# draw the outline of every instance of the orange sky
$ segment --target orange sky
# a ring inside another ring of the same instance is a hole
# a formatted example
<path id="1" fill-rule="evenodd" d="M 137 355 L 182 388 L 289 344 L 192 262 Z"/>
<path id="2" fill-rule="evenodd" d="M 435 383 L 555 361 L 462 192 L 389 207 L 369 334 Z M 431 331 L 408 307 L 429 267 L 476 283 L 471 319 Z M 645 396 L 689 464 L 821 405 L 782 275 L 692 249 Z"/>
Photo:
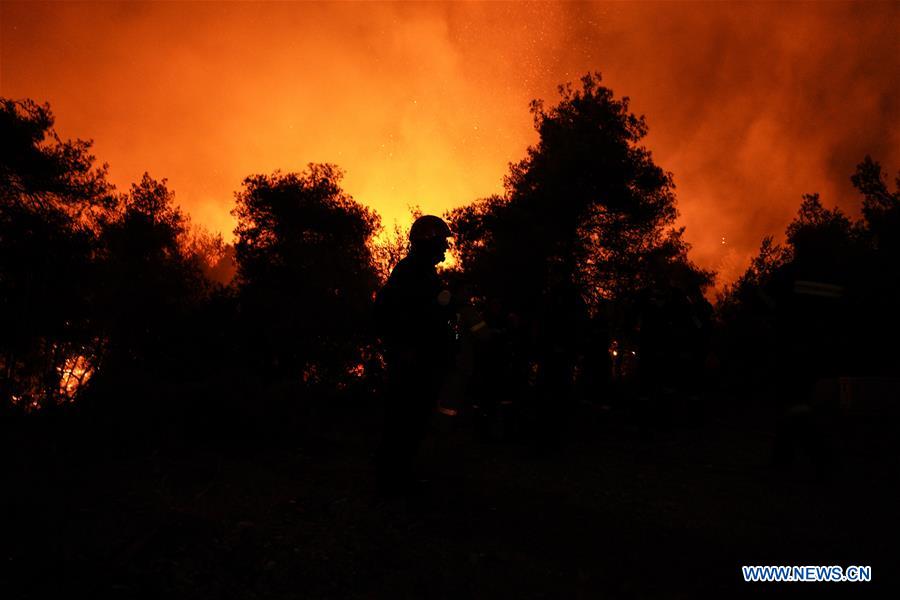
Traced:
<path id="1" fill-rule="evenodd" d="M 500 191 L 508 161 L 519 160 L 535 138 L 527 104 L 533 97 L 555 102 L 557 84 L 598 69 L 615 93 L 632 97 L 632 109 L 647 116 L 650 132 L 646 142 L 660 165 L 675 174 L 681 218 L 698 264 L 719 270 L 723 281 L 734 279 L 766 234 L 781 235 L 805 192 L 820 191 L 827 206 L 835 203 L 855 213 L 858 199 L 850 190 L 848 175 L 867 152 L 894 173 L 900 166 L 900 3 L 680 4 L 490 4 L 130 3 L 4 3 L 0 4 L 0 95 L 51 102 L 62 137 L 93 138 L 98 159 L 109 162 L 112 181 L 123 190 L 145 170 L 169 180 L 178 200 L 196 222 L 229 235 L 233 194 L 246 174 L 302 169 L 307 162 L 336 162 L 346 171 L 345 188 L 359 201 L 378 209 L 387 224 L 406 217 L 409 204 L 436 213 Z"/>

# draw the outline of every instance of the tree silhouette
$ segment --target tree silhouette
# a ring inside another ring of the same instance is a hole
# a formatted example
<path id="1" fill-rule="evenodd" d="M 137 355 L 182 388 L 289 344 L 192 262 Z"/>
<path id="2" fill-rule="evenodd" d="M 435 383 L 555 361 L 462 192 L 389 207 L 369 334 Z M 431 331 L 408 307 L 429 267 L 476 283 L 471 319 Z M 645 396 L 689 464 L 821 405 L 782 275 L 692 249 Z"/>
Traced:
<path id="1" fill-rule="evenodd" d="M 541 101 L 532 101 L 531 110 L 539 140 L 521 161 L 512 165 L 505 181 L 505 195 L 491 197 L 451 212 L 460 264 L 485 294 L 496 296 L 525 312 L 532 311 L 553 281 L 579 293 L 595 308 L 606 300 L 625 304 L 639 290 L 656 285 L 670 285 L 673 278 L 688 287 L 701 288 L 711 283 L 712 275 L 695 267 L 687 260 L 687 247 L 680 230 L 671 228 L 677 214 L 672 176 L 654 163 L 650 152 L 639 144 L 648 131 L 644 119 L 629 112 L 629 98 L 617 99 L 609 88 L 600 85 L 600 74 L 589 74 L 582 78 L 580 87 L 560 86 L 558 104 L 547 110 Z"/>
<path id="2" fill-rule="evenodd" d="M 885 248 L 895 252 L 898 245 L 896 234 L 900 229 L 900 173 L 895 180 L 896 191 L 890 192 L 885 181 L 880 164 L 867 155 L 864 160 L 857 166 L 857 170 L 850 180 L 863 196 L 862 211 L 865 222 L 865 226 L 872 238 L 872 243 L 875 248 Z"/>
<path id="3" fill-rule="evenodd" d="M 39 105 L 30 100 L 18 101 L 0 98 L 0 331 L 0 402 L 7 406 L 10 401 L 20 406 L 50 405 L 68 398 L 67 391 L 61 384 L 61 376 L 94 340 L 90 325 L 91 291 L 88 286 L 97 221 L 115 202 L 111 186 L 106 180 L 106 166 L 96 166 L 87 140 L 61 141 L 53 129 L 54 118 L 48 105 Z"/>
<path id="4" fill-rule="evenodd" d="M 237 219 L 235 252 L 242 313 L 254 355 L 263 360 L 264 366 L 285 374 L 302 374 L 308 382 L 340 380 L 357 360 L 368 329 L 367 316 L 378 278 L 369 243 L 380 223 L 376 214 L 353 200 L 339 185 L 342 173 L 337 167 L 327 164 L 311 164 L 301 173 L 280 173 L 245 178 L 233 212 Z"/>
<path id="5" fill-rule="evenodd" d="M 855 223 L 838 209 L 825 209 L 817 193 L 804 195 L 796 217 L 787 227 L 785 245 L 775 244 L 770 236 L 765 238 L 758 255 L 744 274 L 725 290 L 719 301 L 718 314 L 722 327 L 722 345 L 720 351 L 732 368 L 732 377 L 753 379 L 751 372 L 761 373 L 776 368 L 787 352 L 803 358 L 789 361 L 799 370 L 798 361 L 817 377 L 827 374 L 885 374 L 899 367 L 893 355 L 879 350 L 900 334 L 900 319 L 895 308 L 900 300 L 900 279 L 896 271 L 897 247 L 895 241 L 900 230 L 900 183 L 897 192 L 889 192 L 879 164 L 867 156 L 850 179 L 862 196 L 862 219 Z"/>
<path id="6" fill-rule="evenodd" d="M 392 270 L 407 253 L 409 248 L 409 226 L 402 227 L 396 221 L 389 232 L 382 229 L 378 238 L 372 242 L 372 253 L 375 258 L 378 267 L 379 279 L 382 284 L 387 280 Z M 417 216 L 421 216 L 421 211 L 414 213 L 417 208 L 412 211 L 414 221 Z"/>
<path id="7" fill-rule="evenodd" d="M 896 174 L 894 191 L 889 190 L 879 163 L 867 155 L 850 180 L 862 195 L 862 223 L 857 227 L 864 251 L 862 260 L 857 260 L 852 269 L 856 289 L 852 299 L 855 318 L 853 325 L 857 335 L 854 344 L 859 349 L 856 362 L 865 364 L 867 371 L 882 374 L 895 374 L 900 371 L 900 358 L 896 352 L 884 352 L 883 348 L 892 346 L 900 334 L 900 273 L 897 267 L 900 262 L 900 172 Z"/>
<path id="8" fill-rule="evenodd" d="M 188 312 L 200 302 L 208 290 L 199 256 L 191 252 L 188 219 L 175 203 L 174 194 L 167 188 L 166 180 L 155 180 L 145 172 L 140 182 L 132 185 L 128 194 L 121 197 L 119 205 L 104 222 L 100 232 L 97 271 L 98 318 L 102 323 L 107 346 L 104 358 L 108 375 L 129 378 L 135 369 L 149 371 L 156 378 L 165 378 L 178 368 L 179 358 L 190 351 L 179 344 Z"/>

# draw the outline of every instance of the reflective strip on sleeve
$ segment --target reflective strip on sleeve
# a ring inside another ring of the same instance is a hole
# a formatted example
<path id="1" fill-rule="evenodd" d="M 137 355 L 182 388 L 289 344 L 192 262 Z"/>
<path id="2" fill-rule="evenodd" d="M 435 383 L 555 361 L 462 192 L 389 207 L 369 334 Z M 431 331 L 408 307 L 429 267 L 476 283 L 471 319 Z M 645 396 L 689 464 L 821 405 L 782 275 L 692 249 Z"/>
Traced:
<path id="1" fill-rule="evenodd" d="M 482 320 L 470 328 L 470 331 L 474 333 L 487 326 L 486 322 Z"/>
<path id="2" fill-rule="evenodd" d="M 807 295 L 811 295 L 834 298 L 839 298 L 843 296 L 844 290 L 842 286 L 816 281 L 801 280 L 797 280 L 794 284 L 794 292 L 798 294 Z"/>

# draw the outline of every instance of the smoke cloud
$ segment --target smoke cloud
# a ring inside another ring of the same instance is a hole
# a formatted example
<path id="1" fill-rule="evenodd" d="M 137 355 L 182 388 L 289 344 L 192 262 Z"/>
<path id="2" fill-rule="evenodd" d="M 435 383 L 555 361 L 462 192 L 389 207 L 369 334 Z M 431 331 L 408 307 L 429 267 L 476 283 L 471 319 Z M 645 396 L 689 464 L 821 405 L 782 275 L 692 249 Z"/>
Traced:
<path id="1" fill-rule="evenodd" d="M 334 162 L 346 170 L 345 187 L 356 199 L 380 211 L 386 223 L 406 221 L 410 204 L 437 213 L 501 190 L 508 162 L 520 159 L 535 136 L 527 105 L 533 97 L 554 103 L 556 85 L 598 70 L 616 94 L 630 96 L 633 110 L 646 115 L 650 129 L 646 143 L 661 166 L 674 173 L 683 225 L 696 263 L 720 271 L 720 284 L 739 274 L 765 234 L 780 235 L 796 211 L 802 193 L 819 191 L 825 201 L 856 215 L 859 201 L 848 182 L 855 165 L 868 152 L 892 171 L 900 167 L 900 3 L 625 4 L 450 4 L 18 3 L 0 3 L 0 95 L 51 102 L 61 136 L 95 139 L 95 155 L 110 163 L 111 179 L 122 189 L 146 171 L 168 179 L 180 202 L 196 222 L 229 235 L 234 224 L 229 213 L 241 179 L 248 174 L 302 169 L 307 162 Z"/>

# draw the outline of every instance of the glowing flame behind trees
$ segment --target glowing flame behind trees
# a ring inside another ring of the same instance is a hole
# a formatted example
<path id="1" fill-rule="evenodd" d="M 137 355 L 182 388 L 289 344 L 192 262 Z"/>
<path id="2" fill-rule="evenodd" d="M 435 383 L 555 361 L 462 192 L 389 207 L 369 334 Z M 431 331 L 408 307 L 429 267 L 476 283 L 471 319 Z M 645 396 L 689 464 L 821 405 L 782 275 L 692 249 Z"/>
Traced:
<path id="1" fill-rule="evenodd" d="M 174 204 L 173 195 L 162 182 L 146 176 L 126 194 L 117 194 L 107 179 L 107 165 L 96 166 L 88 140 L 61 141 L 55 132 L 50 107 L 29 101 L 0 100 L 0 332 L 0 404 L 31 410 L 73 401 L 98 371 L 109 372 L 124 357 L 140 358 L 162 341 L 160 334 L 176 308 L 183 308 L 207 291 L 201 272 L 202 254 L 221 248 L 221 242 L 189 231 L 187 219 Z"/>
<path id="2" fill-rule="evenodd" d="M 0 402 L 30 409 L 47 402 L 59 402 L 68 399 L 67 391 L 61 388 L 59 368 L 67 369 L 67 363 L 93 345 L 95 336 L 91 332 L 92 306 L 85 290 L 86 283 L 93 280 L 93 253 L 99 219 L 116 204 L 116 197 L 106 179 L 106 165 L 96 166 L 87 141 L 61 141 L 53 129 L 54 120 L 48 105 L 39 105 L 30 100 L 18 101 L 0 98 L 0 332 Z M 86 370 L 78 376 L 84 380 L 89 367 L 83 362 L 68 369 Z"/>
<path id="3" fill-rule="evenodd" d="M 386 282 L 391 272 L 398 262 L 406 255 L 408 248 L 409 227 L 404 228 L 396 223 L 390 231 L 382 231 L 380 235 L 373 239 L 371 245 L 371 250 L 377 264 L 379 279 L 382 284 Z"/>
<path id="4" fill-rule="evenodd" d="M 236 281 L 229 287 L 214 286 L 203 273 L 229 265 L 229 249 L 220 238 L 192 228 L 165 182 L 146 175 L 125 194 L 117 194 L 106 179 L 106 165 L 96 166 L 88 142 L 59 140 L 48 105 L 0 100 L 0 404 L 29 410 L 73 401 L 87 385 L 116 375 L 127 384 L 145 377 L 196 376 L 197 357 L 230 345 L 278 372 L 316 384 L 346 385 L 377 362 L 366 317 L 374 290 L 406 248 L 403 229 L 381 234 L 379 215 L 354 200 L 340 185 L 342 172 L 333 165 L 311 164 L 305 172 L 248 176 L 237 196 Z M 604 312 L 617 339 L 626 349 L 628 313 L 645 290 L 670 286 L 697 297 L 713 276 L 691 264 L 676 218 L 673 180 L 640 144 L 648 129 L 643 119 L 630 113 L 627 98 L 617 99 L 596 75 L 587 75 L 579 87 L 562 86 L 557 106 L 531 105 L 539 140 L 521 162 L 511 165 L 504 195 L 484 199 L 449 213 L 455 234 L 455 260 L 479 294 L 499 301 L 522 317 L 578 312 Z M 767 240 L 749 272 L 724 297 L 720 317 L 752 325 L 753 299 L 771 281 L 791 269 L 822 273 L 845 272 L 857 291 L 855 310 L 873 331 L 900 331 L 896 314 L 900 192 L 889 191 L 879 165 L 867 157 L 852 180 L 863 196 L 863 220 L 854 224 L 838 210 L 824 210 L 816 195 L 806 196 L 797 220 L 788 228 L 787 249 Z M 198 344 L 190 324 L 200 315 L 205 342 Z M 546 311 L 546 299 L 563 299 Z M 867 337 L 861 347 L 879 347 Z"/>
<path id="5" fill-rule="evenodd" d="M 2 100 L 0 115 L 0 201 L 0 316 L 3 334 L 0 344 L 0 400 L 4 407 L 30 411 L 75 401 L 90 383 L 102 381 L 106 389 L 130 390 L 136 381 L 198 376 L 207 365 L 202 357 L 209 353 L 216 360 L 266 358 L 313 384 L 359 377 L 359 365 L 372 354 L 366 326 L 368 307 L 379 280 L 404 252 L 404 231 L 375 240 L 381 222 L 375 212 L 355 202 L 340 186 L 341 171 L 331 165 L 310 165 L 307 172 L 248 177 L 237 197 L 237 246 L 226 246 L 221 239 L 191 225 L 165 182 L 146 174 L 123 195 L 106 181 L 106 165 L 96 166 L 87 141 L 62 141 L 55 135 L 50 108 L 27 101 Z M 228 285 L 231 255 L 239 270 L 235 281 Z M 218 273 L 218 285 L 203 275 Z M 241 348 L 236 356 L 225 348 Z"/>
<path id="6" fill-rule="evenodd" d="M 77 394 L 84 386 L 94 374 L 95 370 L 89 358 L 83 355 L 78 355 L 66 358 L 61 366 L 56 368 L 60 376 L 59 391 L 62 397 L 69 401 L 74 401 Z"/>

